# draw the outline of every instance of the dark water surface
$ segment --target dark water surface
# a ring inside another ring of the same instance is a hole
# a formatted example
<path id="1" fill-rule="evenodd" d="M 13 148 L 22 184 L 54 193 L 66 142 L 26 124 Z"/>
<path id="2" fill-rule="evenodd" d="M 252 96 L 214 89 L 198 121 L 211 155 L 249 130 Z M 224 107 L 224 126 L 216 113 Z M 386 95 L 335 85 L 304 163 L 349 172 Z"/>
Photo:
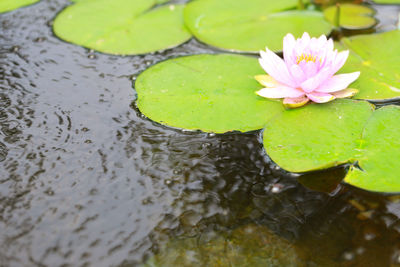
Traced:
<path id="1" fill-rule="evenodd" d="M 51 22 L 55 15 L 69 3 L 65 0 L 43 0 L 38 4 L 0 15 L 0 266 L 137 266 L 157 252 L 163 261 L 163 247 L 185 255 L 186 266 L 230 266 L 233 262 L 211 262 L 197 257 L 207 243 L 207 253 L 214 253 L 214 247 L 223 254 L 228 252 L 220 246 L 236 240 L 245 247 L 233 251 L 246 256 L 241 262 L 242 267 L 261 255 L 254 255 L 260 244 L 248 242 L 265 235 L 269 253 L 272 249 L 278 267 L 281 258 L 294 258 L 295 266 L 400 266 L 400 198 L 364 192 L 342 184 L 337 186 L 334 181 L 344 177 L 344 168 L 298 177 L 305 186 L 298 182 L 297 175 L 284 173 L 265 156 L 260 141 L 260 133 L 213 135 L 176 131 L 153 123 L 140 115 L 134 107 L 135 91 L 131 88 L 135 76 L 152 64 L 172 57 L 215 51 L 193 40 L 177 48 L 150 55 L 123 57 L 100 54 L 59 40 L 52 33 Z M 382 22 L 376 29 L 381 30 L 393 29 L 399 8 L 386 6 L 378 16 Z M 190 255 L 181 248 L 190 246 L 192 261 L 187 259 Z M 272 246 L 284 244 L 283 254 Z M 165 258 L 164 266 L 171 263 Z"/>

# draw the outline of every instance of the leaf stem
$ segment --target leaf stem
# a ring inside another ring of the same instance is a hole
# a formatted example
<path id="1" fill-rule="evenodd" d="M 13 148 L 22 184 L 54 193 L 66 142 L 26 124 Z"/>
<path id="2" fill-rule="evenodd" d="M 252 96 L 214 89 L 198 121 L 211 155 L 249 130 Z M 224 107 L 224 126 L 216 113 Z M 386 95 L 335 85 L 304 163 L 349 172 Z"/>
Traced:
<path id="1" fill-rule="evenodd" d="M 302 0 L 298 0 L 298 10 L 304 10 L 305 8 L 304 4 Z"/>
<path id="2" fill-rule="evenodd" d="M 334 21 L 334 26 L 338 28 L 340 27 L 340 4 L 338 3 L 336 3 L 336 11 Z"/>

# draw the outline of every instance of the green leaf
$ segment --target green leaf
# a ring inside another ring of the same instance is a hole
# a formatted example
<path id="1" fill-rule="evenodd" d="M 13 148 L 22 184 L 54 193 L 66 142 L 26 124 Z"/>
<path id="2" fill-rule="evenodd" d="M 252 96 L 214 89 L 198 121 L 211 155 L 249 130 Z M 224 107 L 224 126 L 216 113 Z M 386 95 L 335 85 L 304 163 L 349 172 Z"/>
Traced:
<path id="1" fill-rule="evenodd" d="M 339 26 L 346 29 L 354 30 L 365 29 L 373 27 L 377 22 L 373 16 L 375 12 L 372 8 L 365 6 L 353 4 L 341 4 L 340 6 Z M 335 23 L 335 19 L 337 11 L 337 6 L 330 6 L 324 10 L 324 14 L 326 19 L 334 25 Z"/>
<path id="2" fill-rule="evenodd" d="M 382 4 L 400 4 L 400 0 L 374 0 L 375 3 Z"/>
<path id="3" fill-rule="evenodd" d="M 66 41 L 105 53 L 129 55 L 147 53 L 174 47 L 181 44 L 191 38 L 190 34 L 187 30 L 183 23 L 183 5 L 168 5 L 162 6 L 152 9 L 157 2 L 154 0 L 86 0 L 84 1 L 79 1 L 63 10 L 56 18 L 54 22 L 54 31 L 57 36 Z"/>
<path id="4" fill-rule="evenodd" d="M 163 4 L 168 2 L 171 0 L 155 0 L 155 3 L 158 4 Z M 89 1 L 87 0 L 69 0 L 72 2 L 76 2 L 74 3 L 78 2 Z M 92 0 L 95 1 L 97 0 Z"/>
<path id="5" fill-rule="evenodd" d="M 272 117 L 283 110 L 282 102 L 278 101 L 272 101 L 258 96 L 254 93 L 261 88 L 253 76 L 264 73 L 256 58 L 238 55 L 219 54 L 221 55 L 199 55 L 183 57 L 165 61 L 151 67 L 142 73 L 136 80 L 135 87 L 138 96 L 137 103 L 139 109 L 144 115 L 157 122 L 174 127 L 194 130 L 199 129 L 205 132 L 223 133 L 230 131 L 249 131 L 263 128 L 266 122 Z"/>
<path id="6" fill-rule="evenodd" d="M 380 192 L 400 192 L 400 166 L 399 162 L 400 158 L 400 107 L 391 105 L 379 109 L 373 113 L 371 117 L 368 121 L 363 132 L 362 138 L 363 140 L 359 148 L 357 157 L 358 163 L 361 169 L 353 166 L 345 178 L 345 182 L 363 189 Z"/>
<path id="7" fill-rule="evenodd" d="M 264 146 L 267 153 L 275 163 L 284 169 L 293 172 L 304 172 L 323 169 L 353 161 L 357 153 L 355 149 L 358 145 L 364 125 L 374 109 L 372 105 L 365 101 L 358 101 L 346 99 L 340 99 L 326 104 L 311 104 L 304 107 L 285 111 L 268 122 L 264 131 Z"/>
<path id="8" fill-rule="evenodd" d="M 359 93 L 354 97 L 358 99 L 377 100 L 383 100 L 400 97 L 400 46 L 400 30 L 392 31 L 370 35 L 361 35 L 342 39 L 342 49 L 350 49 L 350 55 L 346 63 L 339 73 L 345 73 L 357 71 L 361 72 L 360 77 L 350 86 L 359 90 Z"/>
<path id="9" fill-rule="evenodd" d="M 30 5 L 39 1 L 41 0 L 0 0 L 0 13 L 2 13 L 14 10 L 15 9 L 25 6 Z"/>
<path id="10" fill-rule="evenodd" d="M 168 2 L 171 0 L 156 0 L 154 1 L 158 4 L 163 4 Z M 78 2 L 89 1 L 87 0 L 69 0 L 72 2 L 76 2 L 74 3 Z M 97 0 L 92 0 L 95 1 Z"/>
<path id="11" fill-rule="evenodd" d="M 282 0 L 278 1 L 266 0 L 196 0 L 189 3 L 184 10 L 184 16 L 186 24 L 196 38 L 205 43 L 225 50 L 234 51 L 251 52 L 255 53 L 262 49 L 266 46 L 273 51 L 278 51 L 282 50 L 282 39 L 287 33 L 291 33 L 296 37 L 300 37 L 305 31 L 309 32 L 311 36 L 317 36 L 330 33 L 332 26 L 324 18 L 322 12 L 312 11 L 286 11 L 296 7 L 299 0 Z"/>

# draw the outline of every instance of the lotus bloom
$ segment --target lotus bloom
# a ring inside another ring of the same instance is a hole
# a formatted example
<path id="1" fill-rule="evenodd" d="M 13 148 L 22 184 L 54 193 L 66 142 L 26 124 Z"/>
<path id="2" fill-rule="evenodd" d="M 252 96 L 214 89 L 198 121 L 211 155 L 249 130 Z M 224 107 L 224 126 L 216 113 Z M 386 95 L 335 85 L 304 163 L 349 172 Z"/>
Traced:
<path id="1" fill-rule="evenodd" d="M 283 60 L 278 56 L 267 48 L 260 52 L 261 57 L 259 61 L 262 67 L 269 75 L 259 75 L 255 77 L 265 88 L 255 92 L 260 96 L 268 98 L 284 98 L 283 103 L 285 106 L 293 108 L 302 106 L 310 100 L 317 103 L 323 103 L 328 102 L 336 98 L 341 98 L 350 97 L 356 94 L 359 90 L 346 88 L 359 77 L 360 72 L 334 75 L 344 64 L 348 57 L 349 51 L 338 52 L 334 47 L 332 39 L 327 40 L 325 34 L 318 38 L 310 38 L 309 33 L 304 33 L 302 37 L 296 40 L 292 34 L 288 34 L 284 37 L 283 44 Z"/>

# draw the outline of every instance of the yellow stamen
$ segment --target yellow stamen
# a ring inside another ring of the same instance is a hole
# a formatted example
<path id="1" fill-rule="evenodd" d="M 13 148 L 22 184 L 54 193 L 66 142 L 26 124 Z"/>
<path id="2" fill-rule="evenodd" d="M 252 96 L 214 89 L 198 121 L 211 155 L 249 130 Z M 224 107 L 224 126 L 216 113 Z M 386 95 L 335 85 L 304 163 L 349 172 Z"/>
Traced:
<path id="1" fill-rule="evenodd" d="M 312 54 L 303 54 L 305 53 L 301 54 L 301 56 L 297 56 L 296 63 L 296 64 L 300 64 L 300 62 L 304 61 L 309 62 L 310 62 L 310 61 L 315 63 L 317 59 L 317 56 L 313 56 Z M 319 61 L 321 61 L 320 58 Z"/>

